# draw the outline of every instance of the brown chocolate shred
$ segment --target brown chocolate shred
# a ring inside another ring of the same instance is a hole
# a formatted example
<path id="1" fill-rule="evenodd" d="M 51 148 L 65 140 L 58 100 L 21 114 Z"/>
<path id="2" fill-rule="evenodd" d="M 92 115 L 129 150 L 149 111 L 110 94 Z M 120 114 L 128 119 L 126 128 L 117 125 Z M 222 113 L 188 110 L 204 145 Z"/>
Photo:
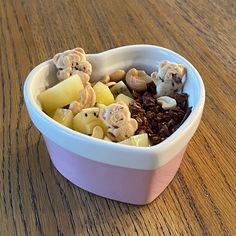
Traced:
<path id="1" fill-rule="evenodd" d="M 171 97 L 175 98 L 177 103 L 176 107 L 170 110 L 164 110 L 157 102 L 156 90 L 152 83 L 149 84 L 147 91 L 142 94 L 134 91 L 132 92 L 135 102 L 130 104 L 129 107 L 131 114 L 132 118 L 136 119 L 138 125 L 138 129 L 135 134 L 147 133 L 149 137 L 151 144 L 154 145 L 159 143 L 164 140 L 179 128 L 182 124 L 187 118 L 191 112 L 192 107 L 188 107 L 188 95 L 184 93 L 174 93 Z"/>

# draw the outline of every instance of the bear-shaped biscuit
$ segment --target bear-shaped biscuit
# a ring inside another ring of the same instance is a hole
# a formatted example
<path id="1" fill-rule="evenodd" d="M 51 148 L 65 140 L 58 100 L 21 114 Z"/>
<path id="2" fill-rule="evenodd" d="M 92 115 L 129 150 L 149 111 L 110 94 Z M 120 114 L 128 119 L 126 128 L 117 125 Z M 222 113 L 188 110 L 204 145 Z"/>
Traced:
<path id="1" fill-rule="evenodd" d="M 181 91 L 184 85 L 186 79 L 185 74 L 186 76 L 186 69 L 184 65 L 171 62 L 167 61 L 161 61 L 158 68 L 158 71 L 151 74 L 151 77 L 156 86 L 156 91 L 158 96 L 166 96 L 170 95 L 174 92 L 175 92 Z"/>
<path id="2" fill-rule="evenodd" d="M 53 58 L 53 62 L 57 68 L 58 70 L 57 74 L 57 78 L 61 81 L 66 79 L 72 75 L 77 73 L 78 71 L 83 72 L 88 75 L 90 76 L 92 72 L 92 65 L 86 60 L 86 56 L 84 50 L 81 48 L 76 48 L 74 49 L 65 51 L 61 53 L 56 54 Z"/>
<path id="3" fill-rule="evenodd" d="M 137 121 L 135 119 L 131 118 L 131 115 L 128 107 L 125 103 L 121 102 L 117 102 L 110 105 L 101 110 L 99 114 L 100 120 L 101 118 L 108 128 L 107 136 L 112 140 L 115 141 L 122 141 L 130 137 L 134 134 L 138 127 Z"/>

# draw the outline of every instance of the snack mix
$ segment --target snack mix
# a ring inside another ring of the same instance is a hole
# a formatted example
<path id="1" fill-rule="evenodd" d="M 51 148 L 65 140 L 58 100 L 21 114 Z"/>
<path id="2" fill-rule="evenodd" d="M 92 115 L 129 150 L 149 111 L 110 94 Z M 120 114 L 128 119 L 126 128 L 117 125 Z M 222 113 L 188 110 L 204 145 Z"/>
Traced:
<path id="1" fill-rule="evenodd" d="M 149 146 L 157 144 L 164 140 L 169 136 L 184 122 L 191 112 L 191 107 L 188 107 L 188 94 L 182 92 L 186 79 L 186 69 L 184 65 L 178 64 L 168 61 L 161 61 L 156 71 L 149 75 L 144 71 L 133 68 L 126 72 L 121 69 L 114 71 L 111 75 L 106 75 L 97 82 L 91 82 L 92 66 L 86 59 L 86 54 L 82 48 L 77 48 L 54 55 L 53 62 L 57 69 L 57 76 L 59 83 L 54 86 L 43 91 L 38 97 L 44 112 L 50 116 L 55 120 L 65 126 L 92 137 L 113 142 L 117 142 L 128 145 L 139 146 Z"/>

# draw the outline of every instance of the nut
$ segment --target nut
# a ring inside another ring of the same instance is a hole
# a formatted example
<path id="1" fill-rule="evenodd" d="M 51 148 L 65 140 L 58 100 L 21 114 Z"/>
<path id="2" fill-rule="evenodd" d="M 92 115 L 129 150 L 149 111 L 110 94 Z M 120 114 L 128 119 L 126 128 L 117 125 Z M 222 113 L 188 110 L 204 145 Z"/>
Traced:
<path id="1" fill-rule="evenodd" d="M 95 138 L 102 139 L 103 139 L 104 133 L 103 129 L 99 126 L 95 126 L 93 129 L 92 134 L 91 136 Z"/>
<path id="2" fill-rule="evenodd" d="M 157 97 L 157 101 L 160 105 L 161 103 L 162 108 L 165 110 L 167 110 L 172 109 L 176 107 L 177 103 L 175 99 L 168 96 L 162 96 L 158 98 Z"/>
<path id="3" fill-rule="evenodd" d="M 134 69 L 136 68 L 133 68 L 129 70 L 126 75 L 126 82 L 129 88 L 136 91 L 141 92 L 147 90 L 147 83 L 148 83 L 152 81 L 149 75 L 146 74 L 145 71 Z"/>
<path id="4" fill-rule="evenodd" d="M 117 70 L 111 74 L 110 75 L 110 81 L 117 82 L 118 82 L 125 79 L 126 72 L 124 70 L 118 69 L 120 70 Z"/>
<path id="5" fill-rule="evenodd" d="M 118 102 L 108 106 L 101 110 L 100 111 L 99 116 L 103 121 L 105 123 L 108 128 L 107 137 L 114 141 L 122 141 L 128 138 L 134 134 L 138 127 L 137 121 L 131 117 L 128 106 L 124 103 L 122 102 Z"/>
<path id="6" fill-rule="evenodd" d="M 106 76 L 105 76 L 99 81 L 105 84 L 109 87 L 110 87 L 116 84 L 116 82 L 112 81 L 110 81 L 110 76 L 108 75 Z"/>
<path id="7" fill-rule="evenodd" d="M 80 102 L 76 101 L 71 102 L 69 108 L 74 114 L 76 114 L 82 110 L 82 109 L 92 107 L 95 105 L 96 101 L 96 95 L 93 89 L 90 84 L 89 84 L 85 86 L 85 88 L 81 91 L 80 98 Z"/>
<path id="8" fill-rule="evenodd" d="M 101 82 L 105 84 L 109 83 L 110 81 L 110 76 L 108 75 L 105 76 L 100 79 L 100 83 Z"/>
<path id="9" fill-rule="evenodd" d="M 79 113 L 82 109 L 82 108 L 81 104 L 77 101 L 72 101 L 69 106 L 69 109 L 74 113 L 72 114 L 76 114 Z"/>
<path id="10" fill-rule="evenodd" d="M 156 91 L 158 96 L 170 95 L 175 92 L 179 91 L 182 89 L 186 79 L 185 74 L 186 76 L 186 68 L 181 64 L 177 64 L 172 62 L 166 61 L 161 61 L 159 65 L 158 72 L 154 72 L 150 75 L 153 81 L 156 85 Z"/>

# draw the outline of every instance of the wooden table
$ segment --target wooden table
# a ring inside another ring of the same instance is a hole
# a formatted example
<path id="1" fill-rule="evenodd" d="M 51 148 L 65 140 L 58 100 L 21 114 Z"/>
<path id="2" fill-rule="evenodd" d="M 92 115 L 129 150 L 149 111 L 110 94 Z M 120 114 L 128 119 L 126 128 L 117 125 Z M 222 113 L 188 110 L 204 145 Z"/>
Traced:
<path id="1" fill-rule="evenodd" d="M 236 96 L 236 1 L 232 0 L 221 1 L 217 0 L 184 1 L 172 0 L 163 1 L 157 0 L 137 1 L 101 0 L 97 1 L 81 0 L 48 1 L 44 0 L 1 0 L 0 5 L 0 84 L 0 151 L 0 235 L 205 235 L 236 235 L 236 143 L 235 138 L 236 110 L 235 106 Z M 23 83 L 30 70 L 39 63 L 52 57 L 55 53 L 79 46 L 83 47 L 87 53 L 95 53 L 119 46 L 140 43 L 159 45 L 173 50 L 187 58 L 199 71 L 204 81 L 206 89 L 206 103 L 202 121 L 198 130 L 189 145 L 179 171 L 169 186 L 157 199 L 147 206 L 134 206 L 102 198 L 89 193 L 73 185 L 59 174 L 52 164 L 41 136 L 30 120 L 23 99 Z"/>

